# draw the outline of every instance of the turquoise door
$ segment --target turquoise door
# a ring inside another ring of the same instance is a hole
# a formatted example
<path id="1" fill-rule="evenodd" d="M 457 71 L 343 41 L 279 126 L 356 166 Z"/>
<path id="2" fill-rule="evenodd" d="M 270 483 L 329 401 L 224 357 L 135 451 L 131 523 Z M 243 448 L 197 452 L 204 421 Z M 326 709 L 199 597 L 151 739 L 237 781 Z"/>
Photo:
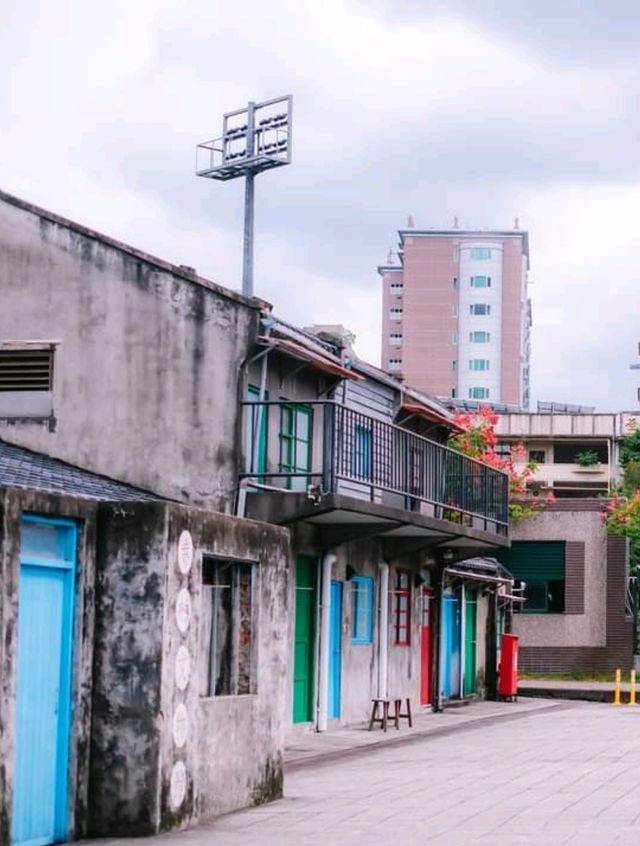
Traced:
<path id="1" fill-rule="evenodd" d="M 72 522 L 24 516 L 22 525 L 18 609 L 16 720 L 12 824 L 12 842 L 25 846 L 39 846 L 67 839 L 68 830 L 69 748 L 70 742 L 72 679 L 72 654 L 76 544 L 76 528 Z"/>
<path id="2" fill-rule="evenodd" d="M 453 623 L 455 611 L 455 596 L 451 593 L 443 593 L 442 598 L 441 648 L 440 657 L 440 679 L 441 693 L 444 698 L 451 698 L 452 657 L 453 635 Z"/>
<path id="3" fill-rule="evenodd" d="M 328 714 L 330 719 L 338 719 L 340 715 L 341 683 L 341 657 L 342 635 L 342 582 L 332 580 L 331 585 L 329 636 L 330 657 L 329 662 L 329 693 Z"/>

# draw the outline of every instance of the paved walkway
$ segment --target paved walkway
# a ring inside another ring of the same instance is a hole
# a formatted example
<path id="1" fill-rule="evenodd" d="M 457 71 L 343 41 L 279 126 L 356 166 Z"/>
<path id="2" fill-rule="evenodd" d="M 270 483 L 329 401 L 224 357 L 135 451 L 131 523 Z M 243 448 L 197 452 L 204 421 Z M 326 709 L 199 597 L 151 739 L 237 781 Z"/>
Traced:
<path id="1" fill-rule="evenodd" d="M 468 724 L 466 730 L 420 738 L 407 744 L 392 743 L 325 765 L 308 765 L 288 775 L 284 800 L 221 818 L 214 823 L 183 833 L 164 835 L 153 840 L 155 846 L 355 846 L 564 846 L 637 846 L 640 842 L 640 707 L 571 703 L 559 708 L 521 712 L 520 718 Z M 141 840 L 109 841 L 120 846 L 140 846 Z"/>
<path id="2" fill-rule="evenodd" d="M 367 724 L 350 728 L 338 728 L 322 733 L 297 729 L 290 735 L 285 751 L 287 771 L 324 761 L 341 759 L 389 744 L 403 744 L 421 737 L 446 734 L 482 723 L 486 724 L 501 719 L 516 719 L 529 713 L 563 706 L 546 699 L 521 698 L 518 702 L 510 703 L 481 701 L 447 708 L 441 713 L 435 713 L 430 710 L 419 711 L 413 715 L 413 728 L 409 728 L 406 720 L 401 720 L 399 729 L 390 726 L 385 734 L 378 726 L 369 732 Z"/>

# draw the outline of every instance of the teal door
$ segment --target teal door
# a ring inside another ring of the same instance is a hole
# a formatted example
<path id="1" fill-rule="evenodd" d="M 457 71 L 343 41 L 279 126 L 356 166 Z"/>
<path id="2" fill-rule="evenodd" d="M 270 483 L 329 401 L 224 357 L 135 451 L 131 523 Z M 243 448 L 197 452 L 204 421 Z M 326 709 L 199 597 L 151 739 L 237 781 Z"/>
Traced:
<path id="1" fill-rule="evenodd" d="M 76 528 L 72 522 L 24 516 L 21 534 L 21 553 L 18 600 L 17 678 L 14 781 L 13 786 L 12 842 L 21 846 L 39 846 L 67 839 L 68 828 L 69 757 L 72 691 L 72 655 L 76 545 Z"/>
<path id="2" fill-rule="evenodd" d="M 330 647 L 329 670 L 329 700 L 328 715 L 330 719 L 338 719 L 340 715 L 341 685 L 342 617 L 342 582 L 332 580 L 331 585 L 329 635 Z"/>
<path id="3" fill-rule="evenodd" d="M 294 650 L 293 691 L 293 723 L 308 722 L 313 720 L 314 663 L 315 645 L 316 589 L 316 560 L 307 556 L 298 556 L 296 570 L 296 592 Z"/>

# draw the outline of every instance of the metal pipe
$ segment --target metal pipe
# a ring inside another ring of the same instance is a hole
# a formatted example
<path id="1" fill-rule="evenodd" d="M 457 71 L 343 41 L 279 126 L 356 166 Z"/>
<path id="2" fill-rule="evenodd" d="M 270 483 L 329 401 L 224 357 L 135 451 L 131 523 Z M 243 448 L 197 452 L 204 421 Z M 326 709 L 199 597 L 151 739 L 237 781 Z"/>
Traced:
<path id="1" fill-rule="evenodd" d="M 242 293 L 247 297 L 253 297 L 253 252 L 254 230 L 254 180 L 255 176 L 253 170 L 247 170 L 245 178 L 244 232 L 243 247 L 243 260 Z M 249 160 L 254 156 L 254 136 L 255 102 L 251 101 L 248 103 L 247 116 L 246 145 L 246 155 Z"/>
<path id="2" fill-rule="evenodd" d="M 330 642 L 330 610 L 332 569 L 336 559 L 335 553 L 328 552 L 324 556 L 322 562 L 321 586 L 319 656 L 318 697 L 318 707 L 317 732 L 327 731 L 328 717 L 329 677 Z"/>
<path id="3" fill-rule="evenodd" d="M 388 689 L 388 640 L 389 600 L 389 567 L 387 563 L 381 562 L 379 566 L 379 621 L 378 644 L 378 698 L 386 698 Z"/>
<path id="4" fill-rule="evenodd" d="M 262 358 L 261 365 L 261 374 L 258 399 L 257 418 L 253 427 L 254 419 L 252 416 L 252 430 L 253 440 L 250 465 L 251 472 L 258 472 L 257 462 L 262 430 L 262 426 L 266 410 L 264 405 L 264 401 L 266 392 L 267 374 L 267 366 L 269 349 Z M 265 459 L 268 455 L 268 445 L 265 439 L 265 450 L 266 452 Z"/>

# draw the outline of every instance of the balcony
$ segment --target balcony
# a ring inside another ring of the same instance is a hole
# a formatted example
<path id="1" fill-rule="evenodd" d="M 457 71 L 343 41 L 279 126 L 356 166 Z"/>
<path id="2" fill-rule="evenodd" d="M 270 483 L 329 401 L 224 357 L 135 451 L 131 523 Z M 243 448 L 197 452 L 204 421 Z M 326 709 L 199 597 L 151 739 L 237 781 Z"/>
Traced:
<path id="1" fill-rule="evenodd" d="M 247 516 L 278 523 L 307 522 L 321 527 L 326 544 L 368 535 L 382 535 L 386 538 L 413 538 L 415 546 L 446 544 L 451 547 L 471 547 L 480 551 L 489 547 L 508 545 L 508 476 L 415 433 L 331 401 L 295 402 L 287 401 L 243 402 L 245 471 L 241 475 L 246 496 Z"/>

